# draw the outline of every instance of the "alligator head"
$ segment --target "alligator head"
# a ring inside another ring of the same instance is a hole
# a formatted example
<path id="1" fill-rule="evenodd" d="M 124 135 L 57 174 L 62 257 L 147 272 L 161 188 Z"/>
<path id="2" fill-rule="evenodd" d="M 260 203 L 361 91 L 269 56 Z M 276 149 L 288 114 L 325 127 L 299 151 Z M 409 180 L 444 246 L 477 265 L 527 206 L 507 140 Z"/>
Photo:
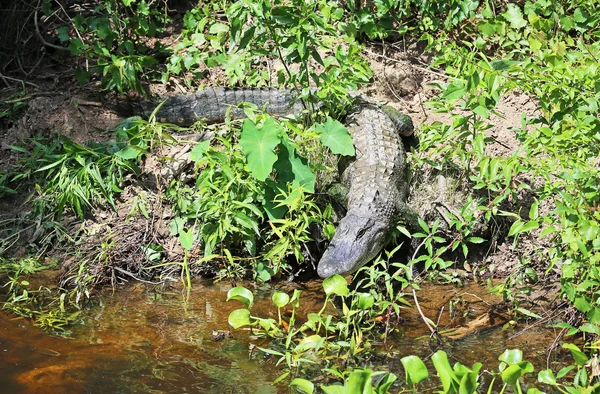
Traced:
<path id="1" fill-rule="evenodd" d="M 374 258 L 381 251 L 387 240 L 387 234 L 389 233 L 390 223 L 377 217 L 366 217 L 357 215 L 349 212 L 340 222 L 337 228 L 336 233 L 331 241 L 329 246 L 319 262 L 317 270 L 319 276 L 325 278 L 335 274 L 343 274 L 352 273 Z"/>

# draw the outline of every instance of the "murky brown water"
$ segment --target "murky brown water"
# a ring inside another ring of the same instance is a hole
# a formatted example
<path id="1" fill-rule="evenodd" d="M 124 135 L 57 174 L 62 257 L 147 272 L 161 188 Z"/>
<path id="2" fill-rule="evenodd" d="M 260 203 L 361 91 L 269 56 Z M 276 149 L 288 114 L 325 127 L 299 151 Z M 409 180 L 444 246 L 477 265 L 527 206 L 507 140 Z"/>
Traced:
<path id="1" fill-rule="evenodd" d="M 91 309 L 83 325 L 74 327 L 71 339 L 51 337 L 25 320 L 0 313 L 0 393 L 265 393 L 287 392 L 285 386 L 272 386 L 271 382 L 281 373 L 271 360 L 249 358 L 249 333 L 242 331 L 233 332 L 231 337 L 219 342 L 211 340 L 211 330 L 228 330 L 227 319 L 230 312 L 242 306 L 236 302 L 225 302 L 229 284 L 202 284 L 196 283 L 187 302 L 180 293 L 158 295 L 139 285 L 131 285 L 103 297 L 101 305 Z M 534 362 L 537 370 L 546 368 L 546 348 L 553 340 L 556 333 L 552 329 L 540 328 L 532 329 L 515 338 L 510 338 L 517 330 L 495 328 L 443 346 L 453 360 L 466 364 L 489 360 L 488 368 L 496 368 L 498 355 L 508 348 L 522 348 L 528 360 Z M 462 288 L 429 285 L 419 292 L 419 299 L 425 315 L 436 322 L 441 306 L 445 306 L 440 322 L 441 328 L 451 323 L 448 301 L 459 296 L 468 302 L 456 317 L 468 311 L 467 321 L 490 309 L 486 306 L 499 300 L 486 292 L 488 288 L 472 284 Z M 426 338 L 429 332 L 416 312 L 407 308 L 404 314 L 405 331 L 385 346 L 391 356 L 389 366 L 396 375 L 403 376 L 398 359 L 412 353 L 426 358 L 434 351 Z M 314 282 L 303 293 L 301 304 L 308 311 L 318 311 L 323 300 L 319 282 Z M 276 317 L 268 289 L 259 293 L 252 315 Z"/>

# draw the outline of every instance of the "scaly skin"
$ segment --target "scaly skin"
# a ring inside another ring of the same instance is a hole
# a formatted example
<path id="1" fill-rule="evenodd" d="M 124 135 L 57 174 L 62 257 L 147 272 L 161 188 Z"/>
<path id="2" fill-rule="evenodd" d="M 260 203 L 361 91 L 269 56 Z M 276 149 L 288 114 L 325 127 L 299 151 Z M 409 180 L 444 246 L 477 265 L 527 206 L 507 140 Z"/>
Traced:
<path id="1" fill-rule="evenodd" d="M 294 100 L 296 93 L 290 90 L 270 89 L 243 89 L 210 88 L 193 93 L 169 97 L 159 109 L 156 115 L 157 120 L 161 122 L 170 123 L 184 126 L 188 126 L 199 120 L 203 120 L 208 123 L 216 123 L 225 120 L 227 108 L 231 107 L 230 114 L 232 118 L 237 119 L 245 117 L 243 109 L 237 107 L 239 103 L 246 102 L 254 104 L 260 109 L 266 106 L 266 112 L 281 116 L 297 114 L 303 110 L 301 103 Z M 159 103 L 141 103 L 141 112 L 148 118 Z"/>
<path id="2" fill-rule="evenodd" d="M 408 191 L 405 152 L 401 138 L 411 134 L 413 130 L 412 122 L 408 116 L 402 115 L 390 107 L 380 107 L 359 101 L 354 107 L 346 122 L 353 139 L 357 157 L 342 173 L 342 180 L 349 186 L 347 214 L 340 222 L 335 235 L 318 264 L 318 274 L 324 278 L 334 274 L 352 273 L 377 256 L 386 243 L 396 216 L 406 200 Z M 225 118 L 227 107 L 231 106 L 231 117 L 244 118 L 243 110 L 236 106 L 242 102 L 250 102 L 272 114 L 281 116 L 300 113 L 303 109 L 301 103 L 294 100 L 295 93 L 289 90 L 267 89 L 240 89 L 210 88 L 196 93 L 171 97 L 159 109 L 156 116 L 159 121 L 183 125 L 189 125 L 201 119 L 209 123 L 222 122 Z M 157 104 L 147 103 L 141 105 L 143 114 L 149 117 Z"/>
<path id="3" fill-rule="evenodd" d="M 348 118 L 347 127 L 352 136 L 357 158 L 343 172 L 342 179 L 349 184 L 348 203 L 348 211 L 345 217 L 340 221 L 333 239 L 318 264 L 318 275 L 324 278 L 337 274 L 352 273 L 377 256 L 385 245 L 399 209 L 406 201 L 408 192 L 406 158 L 401 136 L 412 132 L 413 126 L 409 117 L 402 115 L 390 108 L 383 109 L 367 104 L 359 104 L 357 108 Z"/>

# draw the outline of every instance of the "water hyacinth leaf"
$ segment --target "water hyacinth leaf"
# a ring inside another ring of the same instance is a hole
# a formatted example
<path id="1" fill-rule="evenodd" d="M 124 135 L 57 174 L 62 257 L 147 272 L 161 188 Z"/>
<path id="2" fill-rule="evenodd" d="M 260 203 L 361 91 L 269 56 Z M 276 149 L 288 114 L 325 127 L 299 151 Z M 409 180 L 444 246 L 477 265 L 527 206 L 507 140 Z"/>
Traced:
<path id="1" fill-rule="evenodd" d="M 311 381 L 304 379 L 300 378 L 296 378 L 291 381 L 290 386 L 293 389 L 297 392 L 305 394 L 312 394 L 314 391 L 314 385 Z"/>
<path id="2" fill-rule="evenodd" d="M 364 310 L 368 309 L 372 307 L 374 303 L 374 298 L 371 294 L 367 293 L 359 293 L 358 295 L 357 293 L 358 299 L 358 308 L 362 310 Z"/>
<path id="3" fill-rule="evenodd" d="M 519 380 L 524 374 L 529 373 L 534 371 L 533 365 L 528 362 L 521 362 L 508 366 L 502 373 L 502 380 L 506 383 L 510 385 L 516 385 Z"/>
<path id="4" fill-rule="evenodd" d="M 320 137 L 321 143 L 330 149 L 332 153 L 347 156 L 355 156 L 355 151 L 352 138 L 345 126 L 338 121 L 328 117 L 324 124 L 316 124 L 315 128 Z"/>
<path id="5" fill-rule="evenodd" d="M 419 383 L 424 380 L 429 376 L 427 368 L 421 359 L 417 356 L 411 355 L 401 359 L 401 362 L 404 367 L 406 375 L 406 380 L 407 384 L 411 386 Z"/>
<path id="6" fill-rule="evenodd" d="M 348 393 L 347 389 L 343 386 L 339 385 L 325 386 L 321 385 L 320 387 L 325 394 L 346 394 Z"/>
<path id="7" fill-rule="evenodd" d="M 250 316 L 250 310 L 243 308 L 245 309 L 238 309 L 231 312 L 229 316 L 228 321 L 229 325 L 235 329 L 237 329 L 244 326 L 251 325 Z"/>
<path id="8" fill-rule="evenodd" d="M 368 370 L 357 369 L 352 371 L 349 376 L 345 386 L 346 390 L 346 393 L 367 394 L 372 394 L 372 371 Z"/>
<path id="9" fill-rule="evenodd" d="M 288 294 L 281 292 L 275 292 L 272 296 L 272 300 L 275 305 L 279 308 L 281 308 L 288 304 L 290 300 L 290 298 Z"/>
<path id="10" fill-rule="evenodd" d="M 396 375 L 392 373 L 385 373 L 384 375 L 379 381 L 376 386 L 375 391 L 376 394 L 385 394 L 389 393 L 389 389 L 392 385 L 397 379 Z"/>
<path id="11" fill-rule="evenodd" d="M 259 180 L 264 181 L 270 174 L 277 159 L 277 155 L 274 150 L 280 142 L 279 131 L 279 127 L 273 118 L 269 118 L 260 129 L 251 121 L 246 119 L 243 124 L 239 142 L 246 157 L 250 172 Z"/>
<path id="12" fill-rule="evenodd" d="M 432 361 L 440 379 L 443 388 L 446 393 L 452 389 L 454 392 L 458 392 L 458 381 L 448 361 L 447 354 L 443 350 L 439 350 L 431 357 Z"/>
<path id="13" fill-rule="evenodd" d="M 499 361 L 502 361 L 509 365 L 513 365 L 521 362 L 523 354 L 521 350 L 519 349 L 514 349 L 508 350 L 507 348 L 498 358 Z"/>
<path id="14" fill-rule="evenodd" d="M 341 296 L 347 296 L 349 293 L 347 282 L 345 278 L 340 275 L 336 274 L 326 278 L 323 282 L 323 288 L 327 296 L 331 296 L 333 294 Z"/>
<path id="15" fill-rule="evenodd" d="M 237 300 L 241 302 L 249 308 L 253 302 L 253 293 L 249 290 L 241 286 L 236 286 L 238 287 L 233 288 L 228 291 L 227 297 L 227 301 L 232 299 Z"/>
<path id="16" fill-rule="evenodd" d="M 550 385 L 556 385 L 556 379 L 551 369 L 547 369 L 547 370 L 540 371 L 538 375 L 538 382 L 544 383 Z"/>

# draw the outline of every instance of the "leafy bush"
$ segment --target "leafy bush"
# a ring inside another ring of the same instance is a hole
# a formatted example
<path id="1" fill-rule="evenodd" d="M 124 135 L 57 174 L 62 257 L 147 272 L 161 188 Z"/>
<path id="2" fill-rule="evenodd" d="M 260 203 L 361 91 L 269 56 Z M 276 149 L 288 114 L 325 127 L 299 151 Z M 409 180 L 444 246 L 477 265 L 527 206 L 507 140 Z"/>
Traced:
<path id="1" fill-rule="evenodd" d="M 106 88 L 123 93 L 131 89 L 144 93 L 141 83 L 142 76 L 154 70 L 157 63 L 156 54 L 164 54 L 169 51 L 159 44 L 152 51 L 148 46 L 148 40 L 154 37 L 163 30 L 163 24 L 167 21 L 165 3 L 159 2 L 156 6 L 143 0 L 103 0 L 98 3 L 89 15 L 79 14 L 69 20 L 70 24 L 57 29 L 57 35 L 60 41 L 68 44 L 68 48 L 73 55 L 81 55 L 92 62 L 91 66 L 86 65 L 77 69 L 76 75 L 79 82 L 84 83 L 90 79 L 90 69 L 98 71 Z M 47 7 L 46 13 L 49 17 L 53 10 Z"/>

